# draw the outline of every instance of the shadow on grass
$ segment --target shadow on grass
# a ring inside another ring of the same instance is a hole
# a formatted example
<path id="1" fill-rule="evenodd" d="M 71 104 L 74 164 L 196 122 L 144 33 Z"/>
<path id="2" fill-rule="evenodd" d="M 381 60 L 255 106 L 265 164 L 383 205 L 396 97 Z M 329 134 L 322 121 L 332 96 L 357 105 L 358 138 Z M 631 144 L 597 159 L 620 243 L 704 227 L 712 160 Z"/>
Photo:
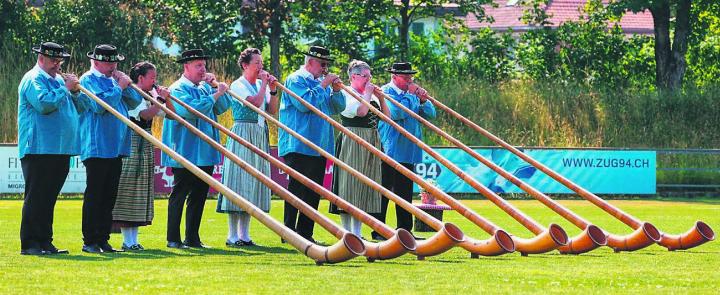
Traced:
<path id="1" fill-rule="evenodd" d="M 207 248 L 203 249 L 197 248 L 191 248 L 186 250 L 181 250 L 181 252 L 185 252 L 197 256 L 211 255 L 216 256 L 251 256 L 260 255 L 262 254 L 257 252 L 251 253 L 240 250 L 233 249 L 233 250 L 228 249 L 216 248 Z"/>
<path id="2" fill-rule="evenodd" d="M 415 262 L 406 261 L 388 260 L 377 260 L 373 262 L 368 262 L 366 259 L 365 262 L 369 265 L 376 264 L 380 264 L 395 265 L 410 266 L 415 265 Z"/>
<path id="3" fill-rule="evenodd" d="M 108 255 L 99 254 L 91 256 L 89 255 L 67 254 L 59 254 L 57 255 L 50 255 L 38 256 L 43 258 L 55 260 L 78 261 L 96 262 L 97 261 L 110 261 L 119 258 L 119 254 L 106 254 Z"/>
<path id="4" fill-rule="evenodd" d="M 191 249 L 179 251 L 171 251 L 156 249 L 147 249 L 143 251 L 129 251 L 118 253 L 84 254 L 70 254 L 50 255 L 42 256 L 43 258 L 60 260 L 77 261 L 109 261 L 117 259 L 162 259 L 176 257 L 205 256 L 251 256 L 262 255 L 262 253 L 256 252 L 247 252 L 234 250 L 212 249 Z"/>
<path id="5" fill-rule="evenodd" d="M 361 264 L 350 264 L 353 263 L 353 259 L 352 259 L 348 261 L 336 263 L 325 263 L 321 265 L 318 265 L 315 263 L 309 258 L 308 257 L 309 261 L 308 263 L 301 263 L 295 264 L 296 266 L 313 267 L 323 267 L 344 268 L 359 268 L 364 266 Z"/>
<path id="6" fill-rule="evenodd" d="M 649 199 L 651 200 L 661 202 L 669 202 L 682 203 L 691 204 L 695 203 L 710 204 L 716 204 L 714 205 L 720 204 L 720 198 L 714 197 L 716 198 L 710 197 L 701 197 L 699 198 L 665 198 Z"/>
<path id="7" fill-rule="evenodd" d="M 268 246 L 256 245 L 258 246 L 250 246 L 244 247 L 241 249 L 246 250 L 250 250 L 259 252 L 272 253 L 280 254 L 291 253 L 299 253 L 298 251 L 294 249 L 290 249 L 282 247 Z"/>

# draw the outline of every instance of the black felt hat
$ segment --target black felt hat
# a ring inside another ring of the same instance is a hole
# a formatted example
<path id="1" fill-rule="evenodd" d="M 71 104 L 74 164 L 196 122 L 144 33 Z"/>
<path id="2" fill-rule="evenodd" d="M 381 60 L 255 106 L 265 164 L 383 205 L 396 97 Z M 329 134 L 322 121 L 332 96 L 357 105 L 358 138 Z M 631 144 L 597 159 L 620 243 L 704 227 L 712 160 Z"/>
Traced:
<path id="1" fill-rule="evenodd" d="M 203 59 L 201 60 L 206 60 L 212 58 L 209 56 L 204 54 L 204 51 L 201 49 L 191 49 L 182 52 L 180 58 L 175 61 L 178 63 L 185 63 L 194 60 Z"/>
<path id="2" fill-rule="evenodd" d="M 308 52 L 303 53 L 304 55 L 324 60 L 329 61 L 334 61 L 334 58 L 330 55 L 330 51 L 327 49 L 323 47 L 319 46 L 311 46 L 308 51 Z"/>
<path id="3" fill-rule="evenodd" d="M 412 69 L 412 67 L 411 63 L 407 62 L 397 62 L 392 65 L 391 68 L 387 69 L 387 71 L 393 74 L 413 74 L 417 73 L 417 71 Z"/>
<path id="4" fill-rule="evenodd" d="M 105 62 L 120 62 L 125 60 L 124 56 L 118 53 L 117 49 L 115 46 L 108 44 L 101 44 L 96 46 L 95 46 L 94 50 L 87 53 L 87 57 L 91 59 L 100 61 Z"/>
<path id="5" fill-rule="evenodd" d="M 70 54 L 66 52 L 63 46 L 53 42 L 44 42 L 39 46 L 31 48 L 35 52 L 42 55 L 54 58 L 64 58 L 66 59 L 70 57 Z"/>

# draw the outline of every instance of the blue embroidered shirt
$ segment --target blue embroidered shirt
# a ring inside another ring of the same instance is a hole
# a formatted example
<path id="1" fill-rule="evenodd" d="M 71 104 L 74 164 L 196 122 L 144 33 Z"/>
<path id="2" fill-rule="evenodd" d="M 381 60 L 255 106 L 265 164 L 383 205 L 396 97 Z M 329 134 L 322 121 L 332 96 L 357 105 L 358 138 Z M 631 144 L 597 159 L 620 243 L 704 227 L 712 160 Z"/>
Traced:
<path id="1" fill-rule="evenodd" d="M 334 133 L 331 125 L 285 92 L 280 103 L 279 121 L 328 152 L 334 155 Z M 285 86 L 290 90 L 326 114 L 331 115 L 337 114 L 345 109 L 345 99 L 341 92 L 333 92 L 331 87 L 321 88 L 321 81 L 317 79 L 303 67 L 293 73 L 287 78 Z M 298 153 L 311 156 L 321 156 L 309 147 L 283 130 L 279 128 L 279 155 L 283 156 L 289 153 Z"/>
<path id="2" fill-rule="evenodd" d="M 72 95 L 65 86 L 64 80 L 58 75 L 52 77 L 37 65 L 25 74 L 20 83 L 18 89 L 18 141 L 19 159 L 28 154 L 47 154 L 76 155 L 80 153 L 78 129 L 78 110 L 82 110 L 84 94 Z"/>
<path id="3" fill-rule="evenodd" d="M 190 131 L 180 123 L 174 120 L 164 120 L 163 127 L 162 142 L 197 166 L 212 166 L 220 163 L 220 153 L 215 149 Z M 187 104 L 194 109 L 205 115 L 213 120 L 217 120 L 217 116 L 227 111 L 230 106 L 231 100 L 230 96 L 226 93 L 219 97 L 217 101 L 212 96 L 218 91 L 203 81 L 196 85 L 183 76 L 169 87 L 171 95 Z M 211 124 L 196 116 L 179 104 L 175 104 L 176 113 L 191 124 L 216 141 L 219 141 L 219 132 Z M 163 152 L 161 162 L 163 166 L 182 168 L 183 166 Z"/>
<path id="4" fill-rule="evenodd" d="M 422 149 L 403 135 L 392 126 L 384 121 L 380 121 L 378 128 L 384 151 L 389 156 L 398 162 L 414 164 L 422 162 Z M 435 118 L 436 114 L 435 108 L 431 102 L 427 101 L 421 104 L 420 100 L 417 96 L 401 90 L 392 82 L 382 86 L 382 91 L 395 100 L 419 115 L 426 119 L 431 119 Z M 413 118 L 403 110 L 388 102 L 387 104 L 393 120 L 416 137 L 422 140 L 422 127 L 419 121 Z"/>
<path id="5" fill-rule="evenodd" d="M 87 105 L 84 111 L 80 113 L 80 139 L 81 153 L 80 157 L 83 161 L 89 158 L 106 158 L 125 157 L 130 155 L 131 135 L 132 130 L 121 121 L 92 99 L 86 98 Z M 122 115 L 127 117 L 128 109 L 132 109 L 142 102 L 142 96 L 130 87 L 122 90 L 117 82 L 113 78 L 105 76 L 92 67 L 91 70 L 82 75 L 80 79 L 80 84 L 116 110 Z"/>

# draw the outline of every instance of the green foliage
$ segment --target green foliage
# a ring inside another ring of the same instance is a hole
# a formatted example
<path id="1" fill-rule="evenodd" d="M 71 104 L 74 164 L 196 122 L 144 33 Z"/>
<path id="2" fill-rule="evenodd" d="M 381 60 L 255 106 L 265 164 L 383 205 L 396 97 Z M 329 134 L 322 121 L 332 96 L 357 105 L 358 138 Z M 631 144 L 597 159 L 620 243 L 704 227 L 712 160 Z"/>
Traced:
<path id="1" fill-rule="evenodd" d="M 351 59 L 368 60 L 370 56 L 368 42 L 377 36 L 382 36 L 385 25 L 382 19 L 386 10 L 393 8 L 385 0 L 344 1 L 324 0 L 326 1 L 308 1 L 298 14 L 298 24 L 304 31 L 305 37 L 313 43 L 321 44 L 343 55 L 339 62 L 344 64 Z"/>
<path id="2" fill-rule="evenodd" d="M 643 36 L 627 37 L 618 25 L 614 25 L 608 30 L 608 24 L 613 24 L 617 19 L 605 9 L 599 1 L 589 1 L 584 11 L 588 16 L 578 21 L 565 22 L 555 30 L 545 27 L 522 34 L 517 49 L 518 65 L 523 71 L 525 76 L 533 79 L 567 83 L 583 83 L 603 87 L 629 87 L 650 88 L 654 80 L 648 79 L 653 76 L 654 63 L 651 38 Z M 545 12 L 536 8 L 524 18 L 537 24 L 548 24 Z"/>
<path id="3" fill-rule="evenodd" d="M 470 43 L 473 49 L 468 55 L 469 69 L 463 74 L 493 83 L 506 80 L 513 77 L 516 69 L 515 56 L 516 41 L 512 37 L 511 32 L 500 34 L 496 33 L 489 29 L 485 28 L 473 33 Z"/>
<path id="4" fill-rule="evenodd" d="M 562 45 L 558 43 L 558 39 L 556 31 L 546 27 L 526 32 L 521 35 L 516 52 L 518 65 L 522 70 L 521 74 L 525 77 L 540 80 L 546 80 L 554 77 L 556 67 L 561 63 L 558 53 Z"/>
<path id="5" fill-rule="evenodd" d="M 86 52 L 91 51 L 96 44 L 106 43 L 116 45 L 125 56 L 132 60 L 151 50 L 148 45 L 150 24 L 140 9 L 130 9 L 125 5 L 121 5 L 121 1 L 91 0 L 73 1 L 59 0 L 47 2 L 43 8 L 26 8 L 25 21 L 27 25 L 16 29 L 18 36 L 16 44 L 24 48 L 29 48 L 42 42 L 51 40 L 67 46 L 73 53 L 76 58 L 84 58 Z"/>
<path id="6" fill-rule="evenodd" d="M 235 43 L 235 39 L 241 34 L 236 26 L 240 20 L 239 15 L 235 12 L 240 10 L 241 1 L 213 1 L 191 0 L 165 0 L 161 1 L 147 1 L 154 4 L 153 8 L 155 13 L 154 17 L 161 26 L 158 30 L 162 37 L 178 44 L 184 49 L 201 48 L 213 56 L 219 56 L 234 55 L 240 52 Z"/>
<path id="7" fill-rule="evenodd" d="M 20 1 L 6 0 L 0 0 L 0 49 L 1 49 L 9 44 L 18 42 L 24 32 L 25 20 L 26 11 Z"/>
<path id="8" fill-rule="evenodd" d="M 452 34 L 448 34 L 448 28 L 441 28 L 433 32 L 431 32 L 426 36 L 418 36 L 414 34 L 410 34 L 411 41 L 409 51 L 410 61 L 419 71 L 418 78 L 450 77 L 457 75 L 459 68 L 461 68 L 464 62 L 464 58 L 460 54 L 460 45 L 456 45 L 452 39 Z"/>
<path id="9" fill-rule="evenodd" d="M 688 71 L 687 75 L 690 81 L 694 81 L 697 86 L 706 86 L 710 84 L 717 83 L 720 76 L 720 2 L 716 1 L 699 1 L 702 5 L 694 5 L 692 14 L 696 20 L 693 24 L 692 33 L 690 37 L 690 47 L 688 51 Z"/>
<path id="10" fill-rule="evenodd" d="M 474 13 L 478 20 L 486 20 L 483 5 L 486 4 L 496 5 L 490 0 L 459 0 L 447 1 L 425 0 L 409 1 L 411 0 L 403 0 L 399 1 L 386 1 L 393 4 L 385 12 L 386 19 L 393 20 L 388 23 L 388 31 L 397 31 L 397 37 L 395 40 L 395 46 L 386 48 L 392 50 L 392 54 L 402 60 L 409 60 L 411 57 L 410 45 L 409 43 L 412 39 L 410 29 L 410 25 L 415 21 L 424 18 L 434 16 L 444 20 L 448 24 L 458 24 L 461 22 L 453 16 L 456 15 L 465 15 L 468 13 Z"/>

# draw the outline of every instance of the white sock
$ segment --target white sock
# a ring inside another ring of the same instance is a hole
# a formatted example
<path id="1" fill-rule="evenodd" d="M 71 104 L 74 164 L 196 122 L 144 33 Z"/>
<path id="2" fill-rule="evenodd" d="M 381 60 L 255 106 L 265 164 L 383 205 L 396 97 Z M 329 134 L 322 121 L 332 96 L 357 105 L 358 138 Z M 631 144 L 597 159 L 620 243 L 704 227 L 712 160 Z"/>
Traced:
<path id="1" fill-rule="evenodd" d="M 251 217 L 248 213 L 242 212 L 244 213 L 240 213 L 240 219 L 239 230 L 240 239 L 247 242 L 251 240 L 249 234 L 249 229 L 250 225 Z"/>
<path id="2" fill-rule="evenodd" d="M 139 231 L 139 227 L 132 227 L 132 235 L 133 245 L 135 245 L 139 244 L 138 237 Z"/>
<path id="3" fill-rule="evenodd" d="M 341 221 L 342 225 L 344 229 L 350 232 L 352 232 L 352 216 L 346 213 L 340 213 Z"/>
<path id="4" fill-rule="evenodd" d="M 238 241 L 239 237 L 238 236 L 238 225 L 240 217 L 240 214 L 236 213 L 229 213 L 228 216 L 228 227 L 229 225 L 228 236 L 227 241 L 233 243 L 237 241 Z"/>
<path id="5" fill-rule="evenodd" d="M 357 218 L 353 217 L 351 217 L 352 219 L 352 233 L 356 234 L 358 237 L 362 237 L 362 235 L 361 231 L 363 223 Z"/>
<path id="6" fill-rule="evenodd" d="M 135 244 L 133 244 L 132 231 L 132 227 L 121 227 L 121 232 L 123 236 L 123 244 L 127 246 L 131 246 Z"/>

